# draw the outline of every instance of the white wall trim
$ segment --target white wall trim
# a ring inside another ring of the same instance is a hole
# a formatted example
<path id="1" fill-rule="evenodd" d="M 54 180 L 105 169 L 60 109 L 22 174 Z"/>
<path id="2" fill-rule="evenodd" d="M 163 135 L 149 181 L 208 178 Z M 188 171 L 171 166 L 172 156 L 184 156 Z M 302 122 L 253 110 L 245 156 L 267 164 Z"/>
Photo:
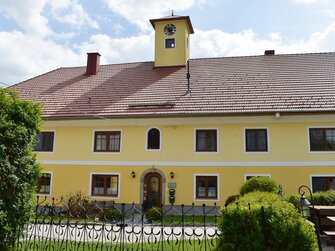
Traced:
<path id="1" fill-rule="evenodd" d="M 244 153 L 247 154 L 269 154 L 270 152 L 270 143 L 269 128 L 267 127 L 244 127 L 243 130 L 243 137 Z M 267 134 L 267 151 L 247 151 L 246 146 L 246 130 L 249 129 L 265 129 Z"/>
<path id="2" fill-rule="evenodd" d="M 53 177 L 53 172 L 51 171 L 46 171 L 42 170 L 41 172 L 43 173 L 47 173 L 51 175 L 50 178 L 50 193 L 48 194 L 41 194 L 37 193 L 38 196 L 43 197 L 47 196 L 48 197 L 52 195 L 52 191 Z"/>
<path id="3" fill-rule="evenodd" d="M 244 178 L 245 183 L 247 181 L 247 177 L 249 176 L 256 177 L 270 177 L 271 179 L 271 174 L 258 174 L 254 173 L 252 174 L 246 174 L 245 173 Z"/>
<path id="4" fill-rule="evenodd" d="M 210 202 L 219 202 L 220 200 L 220 175 L 218 174 L 211 174 L 205 173 L 207 174 L 193 174 L 193 201 L 197 202 L 201 201 Z M 201 199 L 196 198 L 196 177 L 199 176 L 216 176 L 217 178 L 217 199 Z"/>
<path id="5" fill-rule="evenodd" d="M 220 152 L 219 135 L 219 128 L 215 127 L 203 127 L 199 128 L 194 128 L 194 134 L 193 141 L 194 139 L 193 146 L 193 154 L 218 154 Z M 216 130 L 217 138 L 217 151 L 196 151 L 196 134 L 197 130 Z"/>
<path id="6" fill-rule="evenodd" d="M 321 161 L 299 162 L 300 161 L 294 162 L 180 162 L 160 161 L 154 162 L 156 161 L 94 161 L 60 160 L 41 160 L 40 163 L 46 165 L 86 165 L 105 166 L 109 165 L 110 166 L 154 166 L 152 165 L 159 166 L 203 166 L 210 167 L 227 166 L 231 167 L 232 166 L 236 167 L 243 166 L 254 166 L 258 167 L 277 166 L 279 167 L 284 166 L 335 166 L 335 161 Z"/>
<path id="7" fill-rule="evenodd" d="M 89 182 L 89 186 L 88 195 L 90 198 L 99 199 L 120 199 L 121 190 L 120 187 L 121 189 L 120 183 L 121 185 L 121 174 L 116 172 L 90 172 Z M 94 175 L 118 175 L 118 196 L 96 196 L 92 195 L 92 176 Z"/>
<path id="8" fill-rule="evenodd" d="M 122 142 L 123 134 L 122 129 L 95 129 L 93 130 L 92 139 L 92 146 L 91 150 L 92 154 L 103 154 L 101 155 L 108 154 L 106 155 L 113 154 L 121 154 L 122 152 Z M 98 132 L 105 132 L 103 131 L 114 132 L 112 131 L 120 132 L 120 151 L 118 152 L 96 152 L 94 151 L 95 139 L 95 133 Z"/>
<path id="9" fill-rule="evenodd" d="M 162 148 L 162 133 L 160 128 L 158 127 L 150 127 L 146 130 L 145 139 L 145 151 L 152 152 L 160 152 Z M 159 142 L 160 140 L 159 144 L 160 148 L 158 149 L 148 149 L 148 132 L 152 129 L 157 129 L 159 132 Z"/>

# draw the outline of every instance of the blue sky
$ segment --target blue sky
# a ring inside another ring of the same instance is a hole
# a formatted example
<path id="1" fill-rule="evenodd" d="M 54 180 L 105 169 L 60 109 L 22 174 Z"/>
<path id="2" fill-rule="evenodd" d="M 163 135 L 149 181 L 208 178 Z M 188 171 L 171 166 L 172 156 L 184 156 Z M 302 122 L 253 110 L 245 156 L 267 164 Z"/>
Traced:
<path id="1" fill-rule="evenodd" d="M 275 49 L 277 54 L 288 53 L 303 53 L 335 51 L 335 0 L 180 0 L 60 0 L 0 0 L 0 82 L 10 85 L 60 67 L 85 65 L 87 52 L 98 52 L 102 55 L 101 62 L 105 64 L 153 60 L 154 43 L 153 30 L 148 20 L 170 15 L 173 8 L 175 15 L 189 15 L 196 33 L 191 38 L 191 58 L 254 55 L 263 54 L 265 49 Z"/>

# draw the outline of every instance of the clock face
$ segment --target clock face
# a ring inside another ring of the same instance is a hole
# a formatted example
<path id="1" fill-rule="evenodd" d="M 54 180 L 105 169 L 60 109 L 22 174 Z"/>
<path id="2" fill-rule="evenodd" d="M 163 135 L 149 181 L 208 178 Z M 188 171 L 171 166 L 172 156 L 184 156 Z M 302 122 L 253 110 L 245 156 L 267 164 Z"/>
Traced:
<path id="1" fill-rule="evenodd" d="M 164 28 L 164 33 L 169 36 L 174 34 L 176 31 L 176 26 L 172 24 L 167 24 Z"/>

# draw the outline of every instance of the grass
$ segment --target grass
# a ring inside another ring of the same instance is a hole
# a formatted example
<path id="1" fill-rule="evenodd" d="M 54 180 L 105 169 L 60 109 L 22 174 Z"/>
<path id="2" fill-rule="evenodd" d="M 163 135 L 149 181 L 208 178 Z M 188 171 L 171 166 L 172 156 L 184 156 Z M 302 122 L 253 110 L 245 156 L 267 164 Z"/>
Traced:
<path id="1" fill-rule="evenodd" d="M 188 241 L 176 241 L 170 242 L 166 241 L 153 243 L 128 243 L 121 246 L 121 244 L 112 244 L 91 242 L 85 243 L 80 242 L 64 241 L 57 241 L 41 240 L 34 243 L 33 240 L 31 242 L 25 241 L 20 242 L 20 245 L 16 245 L 14 249 L 16 251 L 33 250 L 37 251 L 48 250 L 58 250 L 89 251 L 118 251 L 131 250 L 156 251 L 160 250 L 165 251 L 173 250 L 174 251 L 185 250 L 200 251 L 204 250 L 211 251 L 217 250 L 216 245 L 216 240 L 210 241 L 212 240 L 203 241 L 199 242 L 194 240 Z"/>

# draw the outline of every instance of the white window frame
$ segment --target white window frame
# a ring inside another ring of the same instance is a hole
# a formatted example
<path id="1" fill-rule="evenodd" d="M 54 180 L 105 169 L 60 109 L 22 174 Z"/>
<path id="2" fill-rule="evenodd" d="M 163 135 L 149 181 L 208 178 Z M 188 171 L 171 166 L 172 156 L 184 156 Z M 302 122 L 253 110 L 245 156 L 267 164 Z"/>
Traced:
<path id="1" fill-rule="evenodd" d="M 152 152 L 160 152 L 162 148 L 162 133 L 160 128 L 158 127 L 151 127 L 146 130 L 145 145 L 145 151 Z M 151 129 L 156 129 L 158 130 L 160 135 L 159 134 L 160 145 L 159 143 L 160 148 L 158 149 L 148 149 L 148 134 Z"/>
<path id="2" fill-rule="evenodd" d="M 95 129 L 93 130 L 92 139 L 92 148 L 91 150 L 93 154 L 103 155 L 116 154 L 121 154 L 122 152 L 122 148 L 123 134 L 122 129 Z M 106 131 L 111 132 L 120 132 L 120 151 L 118 152 L 98 152 L 94 151 L 95 143 L 95 133 L 98 132 L 108 132 Z"/>
<path id="3" fill-rule="evenodd" d="M 316 177 L 334 177 L 335 179 L 335 174 L 311 174 L 310 177 L 310 186 L 309 186 L 312 192 L 314 192 L 313 189 L 313 179 L 311 178 Z"/>
<path id="4" fill-rule="evenodd" d="M 215 127 L 210 127 L 206 128 L 194 128 L 194 139 L 193 146 L 194 144 L 193 150 L 193 154 L 219 154 L 220 150 L 219 137 L 219 128 Z M 216 130 L 217 137 L 216 141 L 217 145 L 217 150 L 215 151 L 196 151 L 196 146 L 197 134 L 197 130 Z"/>
<path id="5" fill-rule="evenodd" d="M 37 193 L 38 196 L 43 197 L 47 196 L 48 197 L 52 195 L 52 191 L 53 177 L 53 172 L 51 171 L 44 171 L 43 169 L 42 174 L 43 174 L 45 173 L 50 174 L 50 190 L 49 194 L 43 194 Z"/>
<path id="6" fill-rule="evenodd" d="M 247 180 L 247 177 L 267 177 L 271 178 L 271 174 L 258 174 L 252 173 L 254 174 L 244 174 L 244 182 L 248 181 Z"/>
<path id="7" fill-rule="evenodd" d="M 204 201 L 209 202 L 220 202 L 220 175 L 218 174 L 210 174 L 206 173 L 208 174 L 193 174 L 193 194 L 193 201 L 196 202 Z M 202 176 L 217 177 L 217 198 L 215 199 L 209 199 L 197 198 L 196 195 L 196 188 L 197 190 L 196 183 L 196 177 L 199 177 L 197 176 Z"/>
<path id="8" fill-rule="evenodd" d="M 56 130 L 41 130 L 40 134 L 41 133 L 46 132 L 53 132 L 54 134 L 53 147 L 53 151 L 35 151 L 35 150 L 33 151 L 39 154 L 53 154 L 55 152 L 55 148 L 56 144 L 55 145 L 56 139 Z"/>
<path id="9" fill-rule="evenodd" d="M 310 132 L 309 134 L 310 129 L 320 129 L 335 128 L 335 124 L 334 126 L 308 126 L 307 129 L 308 147 L 307 145 L 308 149 L 308 153 L 315 154 L 333 154 L 335 153 L 335 149 L 334 151 L 311 151 Z"/>
<path id="10" fill-rule="evenodd" d="M 269 154 L 270 152 L 270 143 L 269 128 L 267 127 L 244 127 L 243 131 L 244 149 L 244 153 L 247 154 Z M 267 151 L 247 151 L 246 138 L 246 132 L 248 129 L 252 129 L 250 130 L 257 129 L 265 129 L 267 133 Z"/>
<path id="11" fill-rule="evenodd" d="M 121 181 L 121 175 L 120 173 L 112 172 L 90 172 L 89 183 L 89 191 L 88 195 L 90 198 L 97 199 L 115 199 L 120 199 L 121 189 L 120 191 L 121 185 L 120 187 Z M 118 196 L 100 196 L 92 195 L 92 186 L 93 178 L 92 180 L 93 175 L 117 175 L 118 177 Z"/>

